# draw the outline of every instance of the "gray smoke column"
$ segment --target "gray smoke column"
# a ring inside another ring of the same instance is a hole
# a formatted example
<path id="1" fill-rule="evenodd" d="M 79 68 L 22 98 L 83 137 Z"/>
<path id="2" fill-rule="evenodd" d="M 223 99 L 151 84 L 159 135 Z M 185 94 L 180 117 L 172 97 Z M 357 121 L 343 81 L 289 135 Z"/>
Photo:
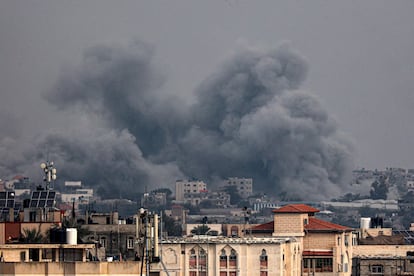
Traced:
<path id="1" fill-rule="evenodd" d="M 353 146 L 338 132 L 335 122 L 331 120 L 315 96 L 297 90 L 305 79 L 308 68 L 306 61 L 299 55 L 284 45 L 277 49 L 266 52 L 247 50 L 237 54 L 225 64 L 222 69 L 205 81 L 196 92 L 198 100 L 191 112 L 195 119 L 185 137 L 179 141 L 181 152 L 178 163 L 185 174 L 206 178 L 220 179 L 231 176 L 245 176 L 254 178 L 255 187 L 273 194 L 286 194 L 291 198 L 314 199 L 337 195 L 348 182 L 352 164 Z"/>
<path id="2" fill-rule="evenodd" d="M 67 68 L 61 75 L 54 88 L 44 95 L 47 100 L 58 108 L 76 114 L 78 120 L 66 128 L 50 134 L 39 140 L 38 148 L 47 148 L 53 153 L 53 157 L 65 167 L 64 178 L 82 180 L 87 184 L 99 187 L 98 192 L 104 197 L 116 197 L 120 194 L 124 197 L 132 198 L 147 188 L 152 189 L 159 187 L 171 187 L 177 178 L 183 178 L 182 174 L 175 164 L 164 158 L 159 162 L 154 161 L 171 139 L 168 132 L 172 128 L 176 132 L 180 123 L 185 121 L 174 107 L 175 100 L 161 94 L 159 89 L 162 85 L 164 78 L 155 67 L 152 61 L 153 47 L 141 41 L 135 41 L 126 47 L 120 46 L 100 46 L 91 48 L 86 51 L 81 65 L 74 68 Z M 170 125 L 175 122 L 176 130 Z"/>
<path id="3" fill-rule="evenodd" d="M 171 188 L 176 178 L 193 177 L 205 180 L 210 185 L 214 185 L 224 178 L 234 176 L 254 178 L 255 188 L 276 195 L 285 194 L 291 197 L 306 199 L 328 198 L 341 192 L 347 183 L 352 167 L 352 146 L 338 130 L 336 124 L 328 115 L 317 98 L 299 89 L 306 77 L 308 69 L 307 61 L 285 45 L 270 51 L 244 50 L 229 58 L 217 72 L 206 79 L 195 91 L 195 103 L 190 106 L 184 105 L 180 95 L 168 96 L 163 92 L 164 77 L 153 63 L 154 49 L 146 43 L 136 41 L 127 46 L 110 47 L 104 46 L 95 47 L 86 51 L 82 65 L 63 72 L 55 87 L 44 96 L 56 107 L 72 114 L 76 118 L 70 126 L 54 131 L 37 139 L 37 148 L 43 148 L 47 145 L 67 171 L 63 175 L 69 179 L 80 179 L 99 188 L 100 193 L 105 196 L 130 195 L 144 190 L 145 185 L 151 188 L 167 186 Z M 34 152 L 31 156 L 40 156 Z"/>

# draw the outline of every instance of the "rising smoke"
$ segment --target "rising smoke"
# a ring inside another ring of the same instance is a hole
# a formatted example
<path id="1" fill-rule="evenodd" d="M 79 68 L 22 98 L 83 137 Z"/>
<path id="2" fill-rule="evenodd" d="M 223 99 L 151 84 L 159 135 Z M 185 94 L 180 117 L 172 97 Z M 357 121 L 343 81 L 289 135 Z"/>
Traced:
<path id="1" fill-rule="evenodd" d="M 62 73 L 54 88 L 45 95 L 45 99 L 58 108 L 77 115 L 78 119 L 70 125 L 38 137 L 30 155 L 32 164 L 43 159 L 39 149 L 48 148 L 56 163 L 65 168 L 59 178 L 69 180 L 78 179 L 97 188 L 100 194 L 107 197 L 114 196 L 132 197 L 146 188 L 171 187 L 176 179 L 185 177 L 203 179 L 210 185 L 214 185 L 224 178 L 234 176 L 254 178 L 254 188 L 275 195 L 283 193 L 295 198 L 318 199 L 334 196 L 341 192 L 348 182 L 352 165 L 352 146 L 341 134 L 316 97 L 298 89 L 306 78 L 308 67 L 305 59 L 285 45 L 272 51 L 243 50 L 226 61 L 219 70 L 199 85 L 195 92 L 195 102 L 188 107 L 180 95 L 167 96 L 162 91 L 165 78 L 154 63 L 152 46 L 137 40 L 126 47 L 97 46 L 86 51 L 82 64 Z"/>

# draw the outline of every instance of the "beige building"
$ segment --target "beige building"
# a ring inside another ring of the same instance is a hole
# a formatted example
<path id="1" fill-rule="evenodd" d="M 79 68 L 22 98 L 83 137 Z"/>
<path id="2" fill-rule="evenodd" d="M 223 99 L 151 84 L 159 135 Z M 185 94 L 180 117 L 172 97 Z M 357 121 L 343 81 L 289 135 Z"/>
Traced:
<path id="1" fill-rule="evenodd" d="M 135 275 L 137 276 L 146 274 L 140 274 L 141 268 L 141 262 L 128 261 L 120 262 L 88 262 L 66 261 L 64 262 L 4 262 L 0 263 L 0 275 L 8 276 L 9 275 L 25 276 L 30 275 L 49 275 L 53 276 L 74 275 L 80 276 L 85 275 L 115 275 L 119 276 L 126 275 Z"/>
<path id="2" fill-rule="evenodd" d="M 207 185 L 205 182 L 198 180 L 178 180 L 176 181 L 175 190 L 175 197 L 177 202 L 187 203 L 191 203 L 193 205 L 198 205 L 205 196 L 207 191 Z"/>
<path id="3" fill-rule="evenodd" d="M 152 270 L 154 273 L 159 272 L 159 275 L 182 276 L 222 276 L 226 275 L 231 276 L 242 276 L 259 275 L 263 276 L 280 275 L 286 275 L 297 276 L 301 275 L 300 271 L 301 263 L 301 246 L 300 242 L 292 238 L 277 238 L 273 237 L 263 238 L 233 238 L 202 236 L 193 236 L 195 237 L 173 240 L 164 240 L 160 246 L 162 263 L 156 263 L 152 264 Z"/>
<path id="4" fill-rule="evenodd" d="M 280 238 L 287 237 L 295 238 L 301 245 L 301 266 L 302 275 L 335 275 L 342 276 L 351 275 L 352 261 L 352 246 L 351 242 L 352 236 L 352 229 L 319 219 L 314 216 L 319 210 L 303 204 L 292 204 L 280 208 L 273 211 L 274 215 L 274 221 L 253 227 L 251 230 L 252 235 L 257 236 L 271 236 Z"/>
<path id="5" fill-rule="evenodd" d="M 250 197 L 253 193 L 253 179 L 251 178 L 243 178 L 233 177 L 229 177 L 224 181 L 224 185 L 227 186 L 235 186 L 240 197 L 245 198 Z"/>
<path id="6" fill-rule="evenodd" d="M 353 248 L 352 275 L 358 276 L 369 275 L 391 276 L 396 275 L 414 275 L 414 245 L 412 244 L 412 238 L 413 232 L 403 230 L 397 231 L 393 231 L 389 228 L 362 228 L 354 233 L 355 239 Z"/>

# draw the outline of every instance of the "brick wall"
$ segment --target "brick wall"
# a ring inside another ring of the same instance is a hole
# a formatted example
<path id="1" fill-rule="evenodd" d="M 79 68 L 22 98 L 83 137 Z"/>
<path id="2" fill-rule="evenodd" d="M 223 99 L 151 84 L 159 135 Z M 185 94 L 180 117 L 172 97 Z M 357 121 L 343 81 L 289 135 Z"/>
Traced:
<path id="1" fill-rule="evenodd" d="M 305 219 L 309 218 L 307 214 L 296 214 L 298 213 L 290 214 L 284 214 L 276 213 L 274 216 L 274 231 L 273 235 L 276 236 L 303 236 L 304 234 L 304 219 Z"/>

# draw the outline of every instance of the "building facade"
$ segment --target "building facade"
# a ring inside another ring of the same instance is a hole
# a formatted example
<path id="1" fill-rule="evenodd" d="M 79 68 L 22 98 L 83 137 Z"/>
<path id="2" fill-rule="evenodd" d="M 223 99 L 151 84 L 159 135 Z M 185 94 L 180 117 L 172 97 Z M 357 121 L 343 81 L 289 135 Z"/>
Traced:
<path id="1" fill-rule="evenodd" d="M 233 177 L 229 177 L 224 181 L 224 185 L 227 186 L 234 186 L 237 188 L 237 192 L 241 198 L 245 199 L 253 194 L 253 179 L 251 178 L 243 178 Z"/>
<path id="2" fill-rule="evenodd" d="M 205 182 L 198 180 L 177 180 L 175 186 L 175 197 L 177 202 L 185 203 L 189 203 L 193 205 L 198 205 L 201 201 L 206 195 L 207 189 L 207 185 Z"/>
<path id="3" fill-rule="evenodd" d="M 161 243 L 160 247 L 160 251 L 162 263 L 154 263 L 151 270 L 160 275 L 181 276 L 222 276 L 226 275 L 231 276 L 248 276 L 252 275 L 271 276 L 288 275 L 295 276 L 299 276 L 301 264 L 300 258 L 301 254 L 300 247 L 300 243 L 294 239 L 288 238 L 231 238 L 204 236 L 193 236 L 195 237 L 172 240 L 166 240 Z"/>

